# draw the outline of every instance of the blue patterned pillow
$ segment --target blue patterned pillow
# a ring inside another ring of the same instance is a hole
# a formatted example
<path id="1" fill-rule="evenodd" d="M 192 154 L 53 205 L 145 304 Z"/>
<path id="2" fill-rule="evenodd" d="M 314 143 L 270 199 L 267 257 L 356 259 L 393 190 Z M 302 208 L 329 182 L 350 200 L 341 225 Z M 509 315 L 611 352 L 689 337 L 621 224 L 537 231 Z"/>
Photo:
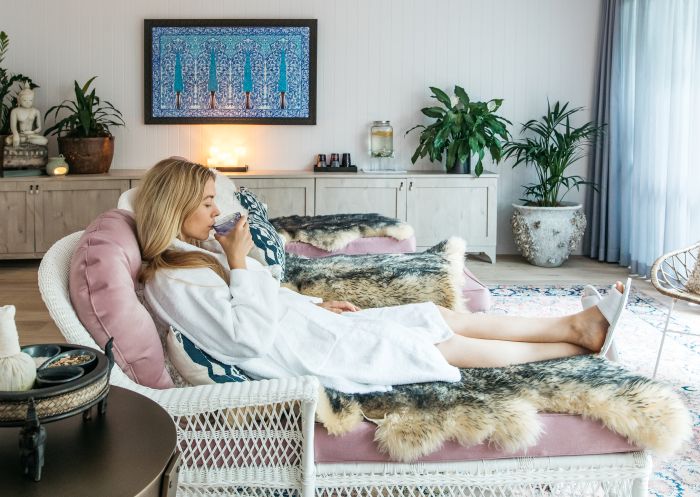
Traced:
<path id="1" fill-rule="evenodd" d="M 247 381 L 251 379 L 236 366 L 225 364 L 215 359 L 198 347 L 177 329 L 170 327 L 166 340 L 168 357 L 184 380 L 194 385 Z"/>
<path id="2" fill-rule="evenodd" d="M 281 280 L 283 276 L 285 264 L 285 260 L 284 241 L 269 221 L 267 213 L 267 209 L 263 203 L 259 201 L 253 193 L 245 188 L 241 187 L 239 192 L 236 192 L 236 196 L 240 203 L 248 212 L 248 220 L 253 241 L 256 247 L 250 255 L 263 264 L 269 266 L 270 271 L 275 278 Z"/>

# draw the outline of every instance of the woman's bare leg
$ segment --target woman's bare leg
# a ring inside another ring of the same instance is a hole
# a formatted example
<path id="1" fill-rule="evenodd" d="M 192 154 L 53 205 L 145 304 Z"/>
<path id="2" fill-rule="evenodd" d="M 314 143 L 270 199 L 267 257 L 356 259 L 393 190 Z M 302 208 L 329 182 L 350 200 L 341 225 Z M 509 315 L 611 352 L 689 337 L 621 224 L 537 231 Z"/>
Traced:
<path id="1" fill-rule="evenodd" d="M 438 349 L 450 364 L 457 367 L 501 367 L 518 364 L 591 353 L 587 349 L 567 343 L 537 343 L 488 340 L 467 337 L 459 335 L 455 335 L 449 339 L 436 345 Z"/>
<path id="2" fill-rule="evenodd" d="M 604 341 L 607 330 L 609 324 L 597 307 L 593 307 L 573 315 L 558 317 L 530 317 L 459 313 L 439 306 L 440 312 L 448 325 L 454 332 L 463 337 L 490 340 L 537 343 L 568 343 L 594 351 L 600 350 Z M 624 291 L 623 285 L 617 281 L 618 290 Z"/>

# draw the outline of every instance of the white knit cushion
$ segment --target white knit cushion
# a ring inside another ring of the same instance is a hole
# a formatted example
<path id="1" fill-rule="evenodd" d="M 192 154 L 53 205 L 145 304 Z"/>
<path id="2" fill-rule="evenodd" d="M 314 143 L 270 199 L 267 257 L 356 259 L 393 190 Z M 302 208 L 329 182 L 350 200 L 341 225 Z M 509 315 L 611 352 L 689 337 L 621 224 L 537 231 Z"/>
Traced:
<path id="1" fill-rule="evenodd" d="M 137 186 L 128 190 L 121 194 L 118 200 L 117 208 L 119 209 L 126 210 L 133 213 L 134 212 L 133 205 L 135 197 L 137 190 Z"/>
<path id="2" fill-rule="evenodd" d="M 234 181 L 230 178 L 219 172 L 214 170 L 216 174 L 215 187 L 216 191 L 215 202 L 220 211 L 220 215 L 214 220 L 218 224 L 225 217 L 238 212 L 246 215 L 248 211 L 240 203 L 236 196 L 236 187 Z"/>
<path id="3" fill-rule="evenodd" d="M 686 283 L 686 288 L 690 291 L 694 293 L 700 294 L 700 249 L 697 255 L 697 262 Z"/>

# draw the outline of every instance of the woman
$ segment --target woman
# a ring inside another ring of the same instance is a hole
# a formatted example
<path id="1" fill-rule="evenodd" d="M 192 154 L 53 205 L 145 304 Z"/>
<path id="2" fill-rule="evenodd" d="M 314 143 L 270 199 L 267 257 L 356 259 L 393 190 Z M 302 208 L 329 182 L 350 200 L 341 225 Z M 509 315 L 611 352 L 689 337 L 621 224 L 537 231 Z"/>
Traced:
<path id="1" fill-rule="evenodd" d="M 538 318 L 480 315 L 454 312 L 429 302 L 392 307 L 362 310 L 345 301 L 324 302 L 283 288 L 260 263 L 246 256 L 253 244 L 246 217 L 242 217 L 234 229 L 224 236 L 211 235 L 215 217 L 220 214 L 215 202 L 215 174 L 204 166 L 177 159 L 160 161 L 145 176 L 134 203 L 137 229 L 144 265 L 139 277 L 145 284 L 145 296 L 155 313 L 165 322 L 181 331 L 196 345 L 221 362 L 237 365 L 254 377 L 271 378 L 309 374 L 318 376 L 323 385 L 350 393 L 390 390 L 392 384 L 432 381 L 459 381 L 458 367 L 492 367 L 606 351 L 612 339 L 612 329 L 624 306 L 628 292 L 620 283 L 602 301 L 597 294 L 588 296 L 596 304 L 574 315 L 554 318 Z"/>

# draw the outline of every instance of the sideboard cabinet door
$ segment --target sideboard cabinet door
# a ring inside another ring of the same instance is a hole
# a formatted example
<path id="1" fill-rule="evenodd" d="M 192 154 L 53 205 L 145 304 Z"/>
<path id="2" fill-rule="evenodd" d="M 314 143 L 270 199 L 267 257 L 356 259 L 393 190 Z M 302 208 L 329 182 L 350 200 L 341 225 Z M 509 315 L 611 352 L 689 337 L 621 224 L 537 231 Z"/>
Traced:
<path id="1" fill-rule="evenodd" d="M 376 213 L 406 221 L 406 200 L 407 182 L 406 178 L 378 178 L 374 179 L 356 178 L 316 178 L 316 215 L 351 213 Z"/>
<path id="2" fill-rule="evenodd" d="M 407 193 L 407 222 L 415 228 L 418 249 L 432 246 L 452 236 L 459 236 L 467 240 L 467 252 L 484 252 L 495 262 L 497 201 L 497 178 L 447 176 L 440 178 L 409 177 Z"/>
<path id="3" fill-rule="evenodd" d="M 314 215 L 314 179 L 272 178 L 254 178 L 232 177 L 237 188 L 243 186 L 251 191 L 268 206 L 268 217 L 272 218 L 293 215 Z"/>
<path id="4" fill-rule="evenodd" d="M 34 252 L 34 183 L 30 181 L 2 181 L 0 185 L 0 231 L 0 254 L 30 254 Z"/>
<path id="5" fill-rule="evenodd" d="M 120 195 L 130 187 L 129 179 L 119 180 L 62 180 L 50 181 L 38 183 L 38 191 L 34 196 L 36 204 L 35 215 L 35 251 L 41 253 L 46 252 L 54 242 L 70 233 L 85 229 L 99 214 L 116 207 Z"/>

